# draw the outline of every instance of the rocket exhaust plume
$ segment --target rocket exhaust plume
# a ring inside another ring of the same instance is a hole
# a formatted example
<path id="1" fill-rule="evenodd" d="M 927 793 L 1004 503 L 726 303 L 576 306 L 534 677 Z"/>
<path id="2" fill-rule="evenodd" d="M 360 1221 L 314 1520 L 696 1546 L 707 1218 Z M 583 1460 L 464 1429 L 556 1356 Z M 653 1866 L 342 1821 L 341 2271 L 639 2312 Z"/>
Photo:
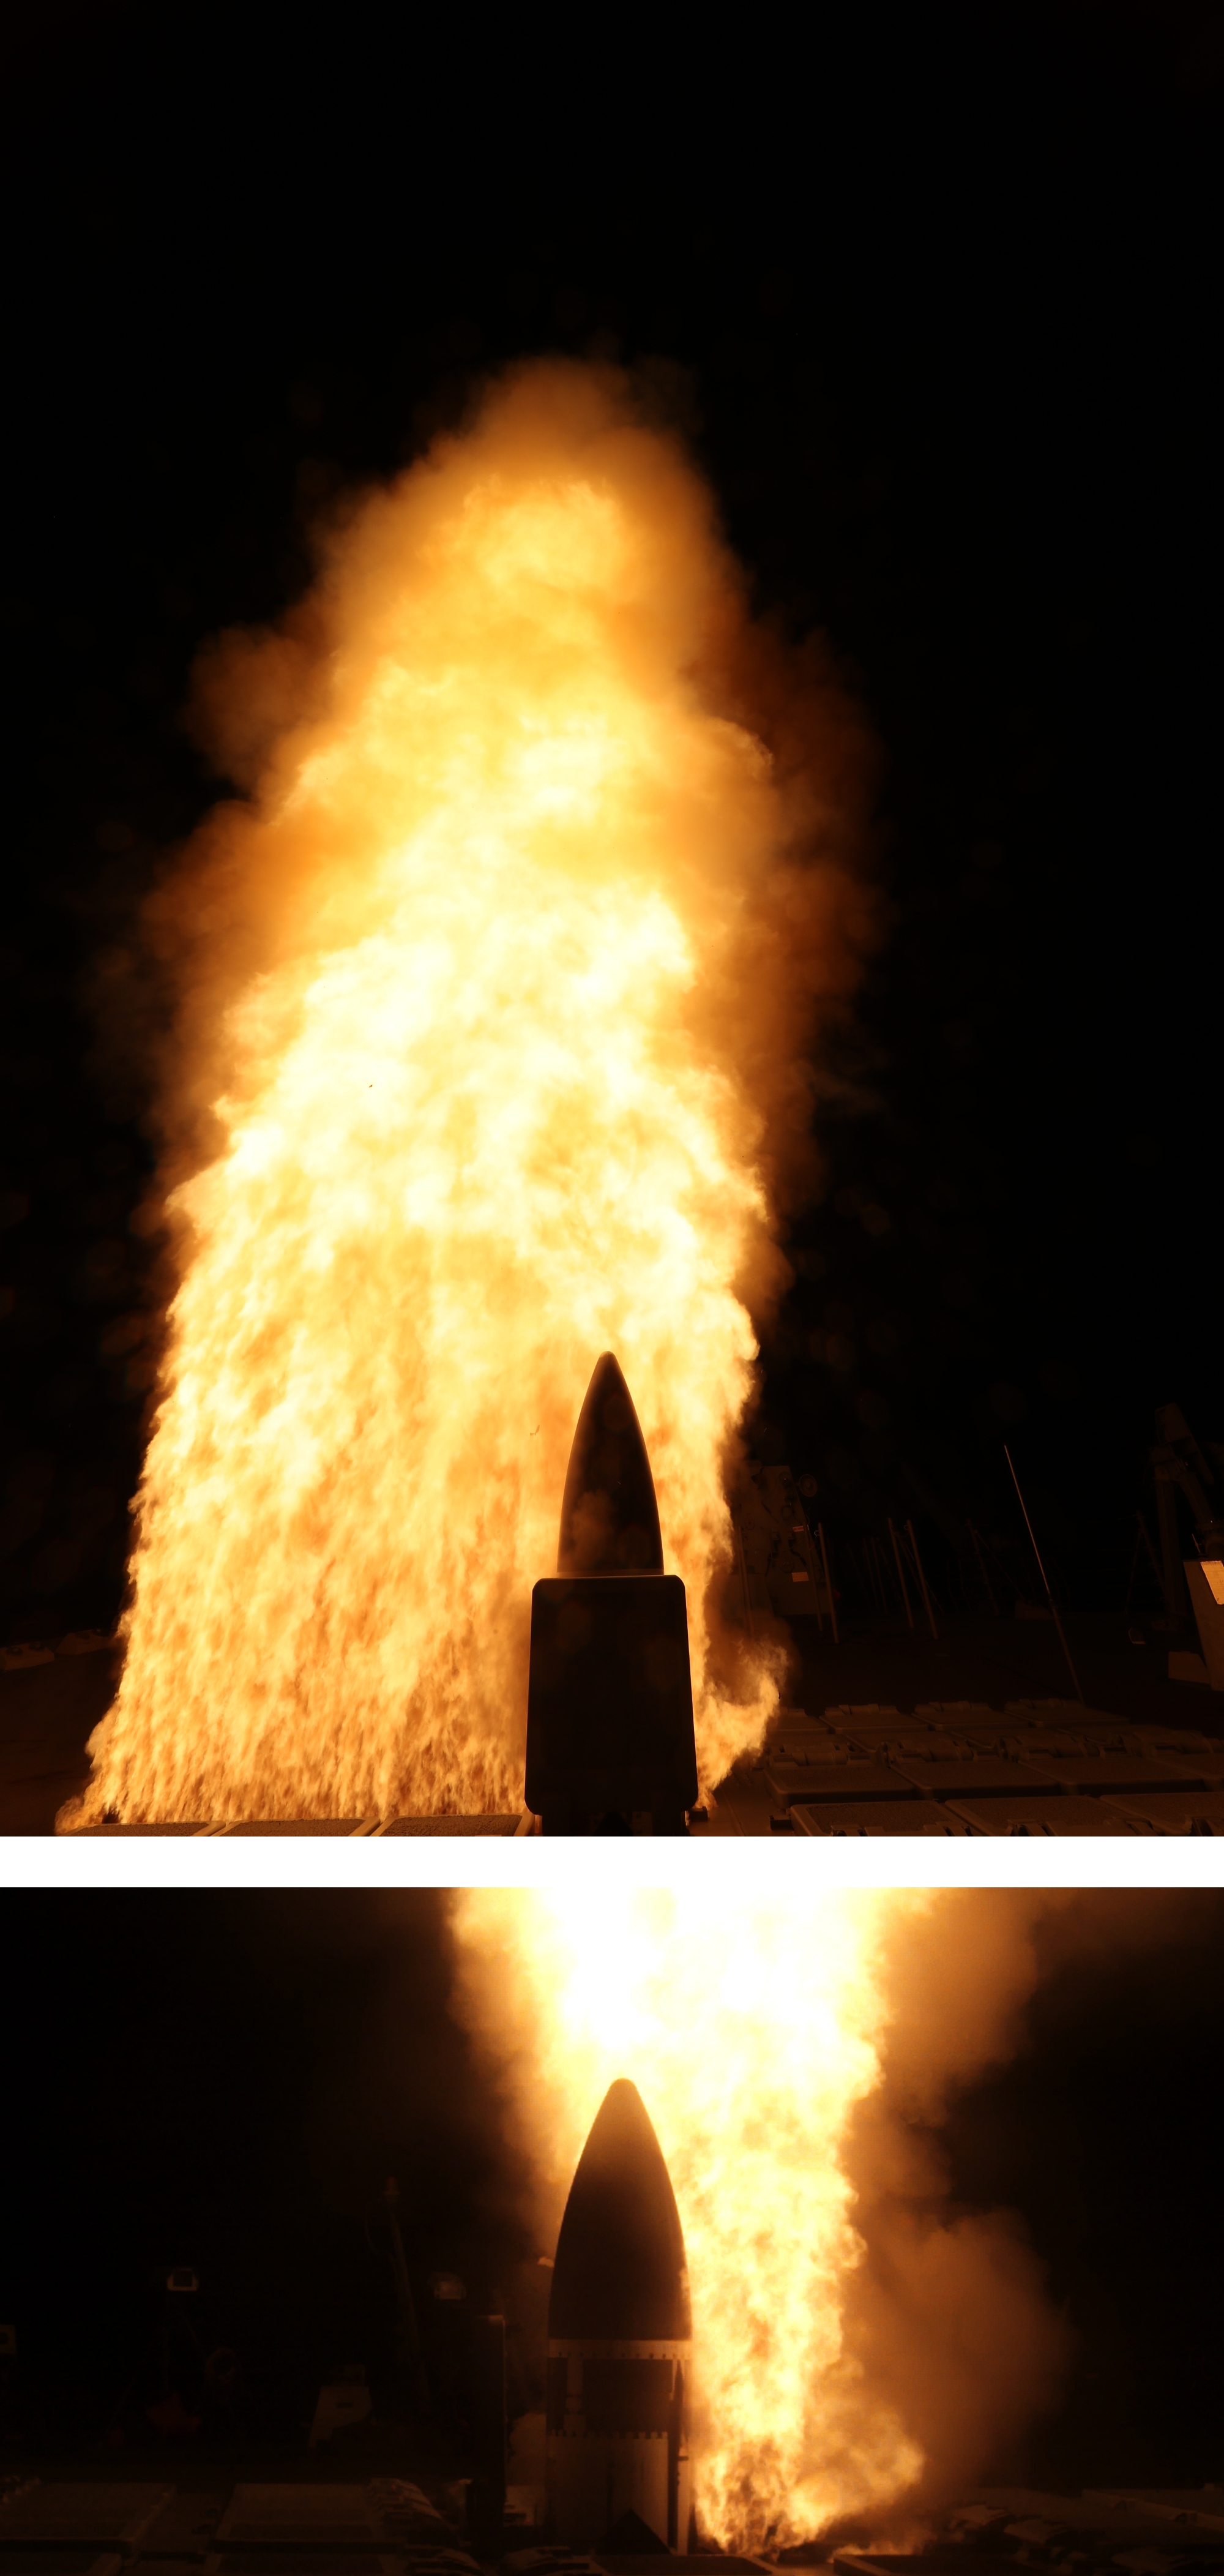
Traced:
<path id="1" fill-rule="evenodd" d="M 754 1389 L 755 1329 L 786 1281 L 777 1222 L 810 1179 L 814 1044 L 846 1004 L 873 921 L 852 863 L 865 778 L 864 738 L 824 670 L 753 628 L 701 479 L 613 373 L 556 364 L 527 368 L 496 387 L 472 426 L 330 528 L 315 589 L 274 635 L 225 637 L 200 666 L 197 720 L 238 794 L 219 804 L 147 909 L 146 938 L 175 995 L 174 1036 L 159 1067 L 164 1196 L 179 1275 L 137 1509 L 124 1673 L 77 1820 L 480 1811 L 517 1803 L 522 1788 L 530 1587 L 549 1566 L 571 1429 L 598 1352 L 614 1348 L 642 1413 L 667 1560 L 686 1588 L 699 1772 L 708 1785 L 762 1732 L 777 1695 L 781 1653 L 722 1624 L 740 1426 Z"/>
<path id="2" fill-rule="evenodd" d="M 547 2415 L 549 2520 L 559 2539 L 590 2544 L 608 2539 L 624 2516 L 632 2515 L 666 2547 L 683 2550 L 688 2546 L 690 2502 L 687 2386 L 691 2361 L 691 2317 L 684 2243 L 671 2182 L 645 2107 L 633 2083 L 620 2078 L 610 2086 L 586 2142 L 568 2196 L 557 2246 L 548 2317 Z"/>

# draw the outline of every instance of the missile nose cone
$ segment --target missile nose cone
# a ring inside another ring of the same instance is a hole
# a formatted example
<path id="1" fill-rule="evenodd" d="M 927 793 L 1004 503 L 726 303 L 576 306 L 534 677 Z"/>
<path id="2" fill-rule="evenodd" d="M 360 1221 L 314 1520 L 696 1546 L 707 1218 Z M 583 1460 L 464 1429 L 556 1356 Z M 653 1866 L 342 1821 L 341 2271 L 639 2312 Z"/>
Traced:
<path id="1" fill-rule="evenodd" d="M 614 1354 L 604 1353 L 596 1364 L 576 1426 L 562 1503 L 557 1573 L 564 1576 L 664 1572 L 664 1563 L 656 1498 L 646 1446 L 628 1387 Z"/>
<path id="2" fill-rule="evenodd" d="M 633 2083 L 622 2078 L 611 2085 L 589 2135 L 573 2179 L 559 2236 L 550 2297 L 549 2338 L 583 2337 L 612 2342 L 687 2339 L 691 2333 L 689 2287 L 682 2230 L 667 2167 L 646 2110 Z"/>

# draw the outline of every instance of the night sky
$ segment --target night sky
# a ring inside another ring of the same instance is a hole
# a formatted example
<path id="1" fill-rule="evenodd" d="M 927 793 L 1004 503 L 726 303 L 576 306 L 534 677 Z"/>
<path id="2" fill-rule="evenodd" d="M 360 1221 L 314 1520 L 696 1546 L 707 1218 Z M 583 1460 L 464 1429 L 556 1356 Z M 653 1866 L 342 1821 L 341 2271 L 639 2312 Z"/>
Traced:
<path id="1" fill-rule="evenodd" d="M 115 1616 L 141 1448 L 153 1255 L 131 1223 L 151 1168 L 139 1043 L 99 1045 L 99 1014 L 157 868 L 219 792 L 180 724 L 192 656 L 218 629 L 277 617 L 308 583 L 310 516 L 339 489 L 394 471 L 461 413 L 482 373 L 534 350 L 617 355 L 651 382 L 712 479 L 759 611 L 795 642 L 819 629 L 881 745 L 877 845 L 893 923 L 844 1060 L 868 1106 L 827 1121 L 828 1195 L 795 1229 L 803 1274 L 770 1341 L 759 1451 L 817 1474 L 833 1538 L 915 1508 L 907 1463 L 951 1510 L 1015 1539 L 1000 1444 L 1010 1438 L 1058 1584 L 1079 1607 L 1121 1606 L 1156 1403 L 1179 1401 L 1201 1440 L 1224 1438 L 1218 1323 L 1218 578 L 1218 184 L 1224 28 L 1211 3 L 818 9 L 806 18 L 573 20 L 115 4 L 5 14 L 7 536 L 0 584 L 9 649 L 0 1133 L 0 1634 L 53 1634 Z"/>
<path id="2" fill-rule="evenodd" d="M 439 2338 L 459 2313 L 429 2300 L 431 2273 L 458 2272 L 472 2306 L 504 2309 L 510 2324 L 512 2410 L 537 2400 L 547 2281 L 521 2217 L 523 2177 L 504 2143 L 496 2098 L 450 2012 L 446 1899 L 431 1893 L 209 1892 L 8 1892 L 0 1902 L 6 1956 L 5 2081 L 10 2112 L 0 2138 L 0 2318 L 18 2325 L 20 2380 L 3 2394 L 7 2438 L 28 2454 L 89 2448 L 118 2423 L 129 2455 L 157 2449 L 141 2410 L 155 2382 L 165 2268 L 193 2264 L 201 2282 L 193 2313 L 203 2355 L 220 2345 L 239 2357 L 242 2401 L 232 2417 L 202 2405 L 201 2457 L 240 2444 L 300 2456 L 318 2384 L 340 2363 L 364 2362 L 383 2419 L 405 2412 L 379 2203 L 387 2173 L 399 2179 L 404 2240 L 446 2427 L 460 2403 L 459 2356 Z M 1219 2283 L 1223 2254 L 1214 2089 L 1224 2038 L 1224 1897 L 1200 1893 L 1079 1897 L 1036 1932 L 1043 1973 L 1014 2059 L 960 2094 L 941 2133 L 953 2210 L 1014 2209 L 1048 2272 L 1048 2292 L 1077 2337 L 1070 2377 L 1057 2412 L 993 2465 L 995 2475 L 1044 2485 L 1198 2483 L 1221 2475 Z M 199 2371 L 183 2349 L 175 2363 L 186 2406 L 199 2404 Z"/>

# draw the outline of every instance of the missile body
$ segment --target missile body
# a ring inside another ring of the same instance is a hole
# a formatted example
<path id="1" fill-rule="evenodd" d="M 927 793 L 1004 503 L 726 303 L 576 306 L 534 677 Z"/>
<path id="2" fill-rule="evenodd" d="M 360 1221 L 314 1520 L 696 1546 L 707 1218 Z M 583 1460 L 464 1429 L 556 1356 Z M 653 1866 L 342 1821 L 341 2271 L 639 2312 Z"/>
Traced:
<path id="1" fill-rule="evenodd" d="M 599 2544 L 627 2512 L 635 2514 L 669 2548 L 687 2549 L 690 2513 L 688 2392 L 691 2364 L 691 2317 L 684 2243 L 671 2183 L 653 2128 L 635 2086 L 622 2078 L 609 2087 L 573 2178 L 558 2242 L 548 2319 L 547 2464 L 549 2519 L 558 2539 L 577 2544 Z"/>
<path id="2" fill-rule="evenodd" d="M 596 1364 L 575 1429 L 562 1504 L 557 1567 L 558 1576 L 663 1575 L 664 1563 L 656 1496 L 645 1442 L 624 1376 L 613 1354 L 605 1352 Z"/>
<path id="3" fill-rule="evenodd" d="M 536 1583 L 532 1603 L 525 1801 L 547 1832 L 632 1831 L 634 1817 L 649 1818 L 653 1832 L 682 1833 L 697 1788 L 685 1594 L 679 1578 L 665 1574 L 658 1513 L 648 1455 L 628 1387 L 612 1353 L 598 1360 L 576 1427 L 562 1504 L 557 1576 Z"/>

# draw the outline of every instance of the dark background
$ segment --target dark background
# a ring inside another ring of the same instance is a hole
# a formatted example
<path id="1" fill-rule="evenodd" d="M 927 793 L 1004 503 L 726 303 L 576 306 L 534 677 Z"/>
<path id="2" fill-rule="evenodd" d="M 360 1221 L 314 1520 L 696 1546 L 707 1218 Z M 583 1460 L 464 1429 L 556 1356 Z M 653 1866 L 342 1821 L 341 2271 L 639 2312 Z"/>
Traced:
<path id="1" fill-rule="evenodd" d="M 193 2314 L 203 2347 L 229 2346 L 242 2366 L 240 2401 L 232 2419 L 203 2407 L 200 2455 L 237 2440 L 304 2459 L 306 2431 L 320 2381 L 340 2363 L 364 2362 L 382 2421 L 406 2412 L 378 2203 L 387 2172 L 398 2176 L 405 2245 L 447 2439 L 461 2440 L 460 2312 L 430 2302 L 431 2272 L 457 2271 L 472 2307 L 504 2308 L 511 2322 L 511 2403 L 536 2402 L 548 2277 L 519 2215 L 522 2177 L 504 2145 L 498 2103 L 448 2011 L 447 1899 L 432 1893 L 233 1893 L 9 1892 L 0 1903 L 6 1954 L 5 2117 L 0 2134 L 0 2318 L 18 2325 L 19 2378 L 5 2397 L 11 2455 L 95 2448 L 119 2425 L 119 2460 L 158 2448 L 141 2408 L 155 2381 L 160 2276 L 170 2264 L 195 2264 L 201 2283 Z M 942 2135 L 954 2205 L 1018 2210 L 1079 2341 L 1059 2409 L 993 2471 L 1048 2486 L 1201 2482 L 1221 2477 L 1224 2414 L 1218 2310 L 1223 2246 L 1215 2091 L 1224 2037 L 1224 1897 L 1082 1894 L 1037 1929 L 1042 1976 L 1017 2057 L 960 2095 Z M 175 2367 L 186 2407 L 200 2400 L 181 2351 Z"/>
<path id="2" fill-rule="evenodd" d="M 1201 1440 L 1224 1437 L 1218 1326 L 1218 186 L 1224 21 L 1210 2 L 829 8 L 729 22 L 627 14 L 613 21 L 252 7 L 97 4 L 5 16 L 7 532 L 0 585 L 9 650 L 2 1018 L 0 1634 L 37 1635 L 114 1617 L 148 1392 L 149 1247 L 129 1226 L 150 1168 L 139 1081 L 95 1049 L 96 1015 L 155 869 L 217 793 L 179 724 L 192 655 L 219 627 L 276 617 L 309 580 L 308 521 L 338 486 L 395 470 L 462 409 L 480 372 L 537 349 L 617 355 L 644 373 L 693 438 L 764 614 L 795 639 L 819 627 L 869 713 L 884 752 L 879 828 L 894 927 L 864 996 L 854 1071 L 870 1107 L 827 1122 L 829 1196 L 797 1230 L 804 1273 L 769 1344 L 760 1452 L 816 1473 L 833 1539 L 916 1507 L 902 1464 L 1005 1544 L 1022 1538 L 1000 1451 L 1009 1436 L 1062 1597 L 1085 1609 L 1121 1605 L 1156 1403 L 1179 1401 Z"/>
<path id="3" fill-rule="evenodd" d="M 15 2108 L 4 2145 L 2 2315 L 18 2322 L 19 2378 L 8 2405 L 11 2448 L 158 2449 L 143 2408 L 164 2394 L 160 2336 L 169 2314 L 175 2330 L 168 2376 L 186 2411 L 200 2415 L 199 2452 L 232 2442 L 304 2453 L 318 2388 L 354 2362 L 367 2369 L 380 2422 L 405 2422 L 415 2403 L 400 2344 L 383 2193 L 389 2175 L 399 2183 L 399 2221 L 440 2424 L 439 2457 L 462 2435 L 464 2339 L 470 2314 L 506 2311 L 543 2329 L 547 2276 L 517 2214 L 521 2177 L 501 2137 L 497 2104 L 448 2008 L 450 1973 L 445 1898 L 420 1889 L 396 1896 L 207 1893 L 37 1893 L 2 1900 L 9 1952 L 27 1963 L 8 2023 L 8 2098 Z M 242 2380 L 232 2409 L 214 2402 L 202 2366 L 218 2346 L 237 2355 Z M 194 2265 L 200 2290 L 166 2299 L 167 2268 Z M 467 2299 L 439 2303 L 430 2293 L 433 2273 L 458 2274 Z M 524 2407 L 519 2335 L 512 2344 L 509 2384 Z"/>

